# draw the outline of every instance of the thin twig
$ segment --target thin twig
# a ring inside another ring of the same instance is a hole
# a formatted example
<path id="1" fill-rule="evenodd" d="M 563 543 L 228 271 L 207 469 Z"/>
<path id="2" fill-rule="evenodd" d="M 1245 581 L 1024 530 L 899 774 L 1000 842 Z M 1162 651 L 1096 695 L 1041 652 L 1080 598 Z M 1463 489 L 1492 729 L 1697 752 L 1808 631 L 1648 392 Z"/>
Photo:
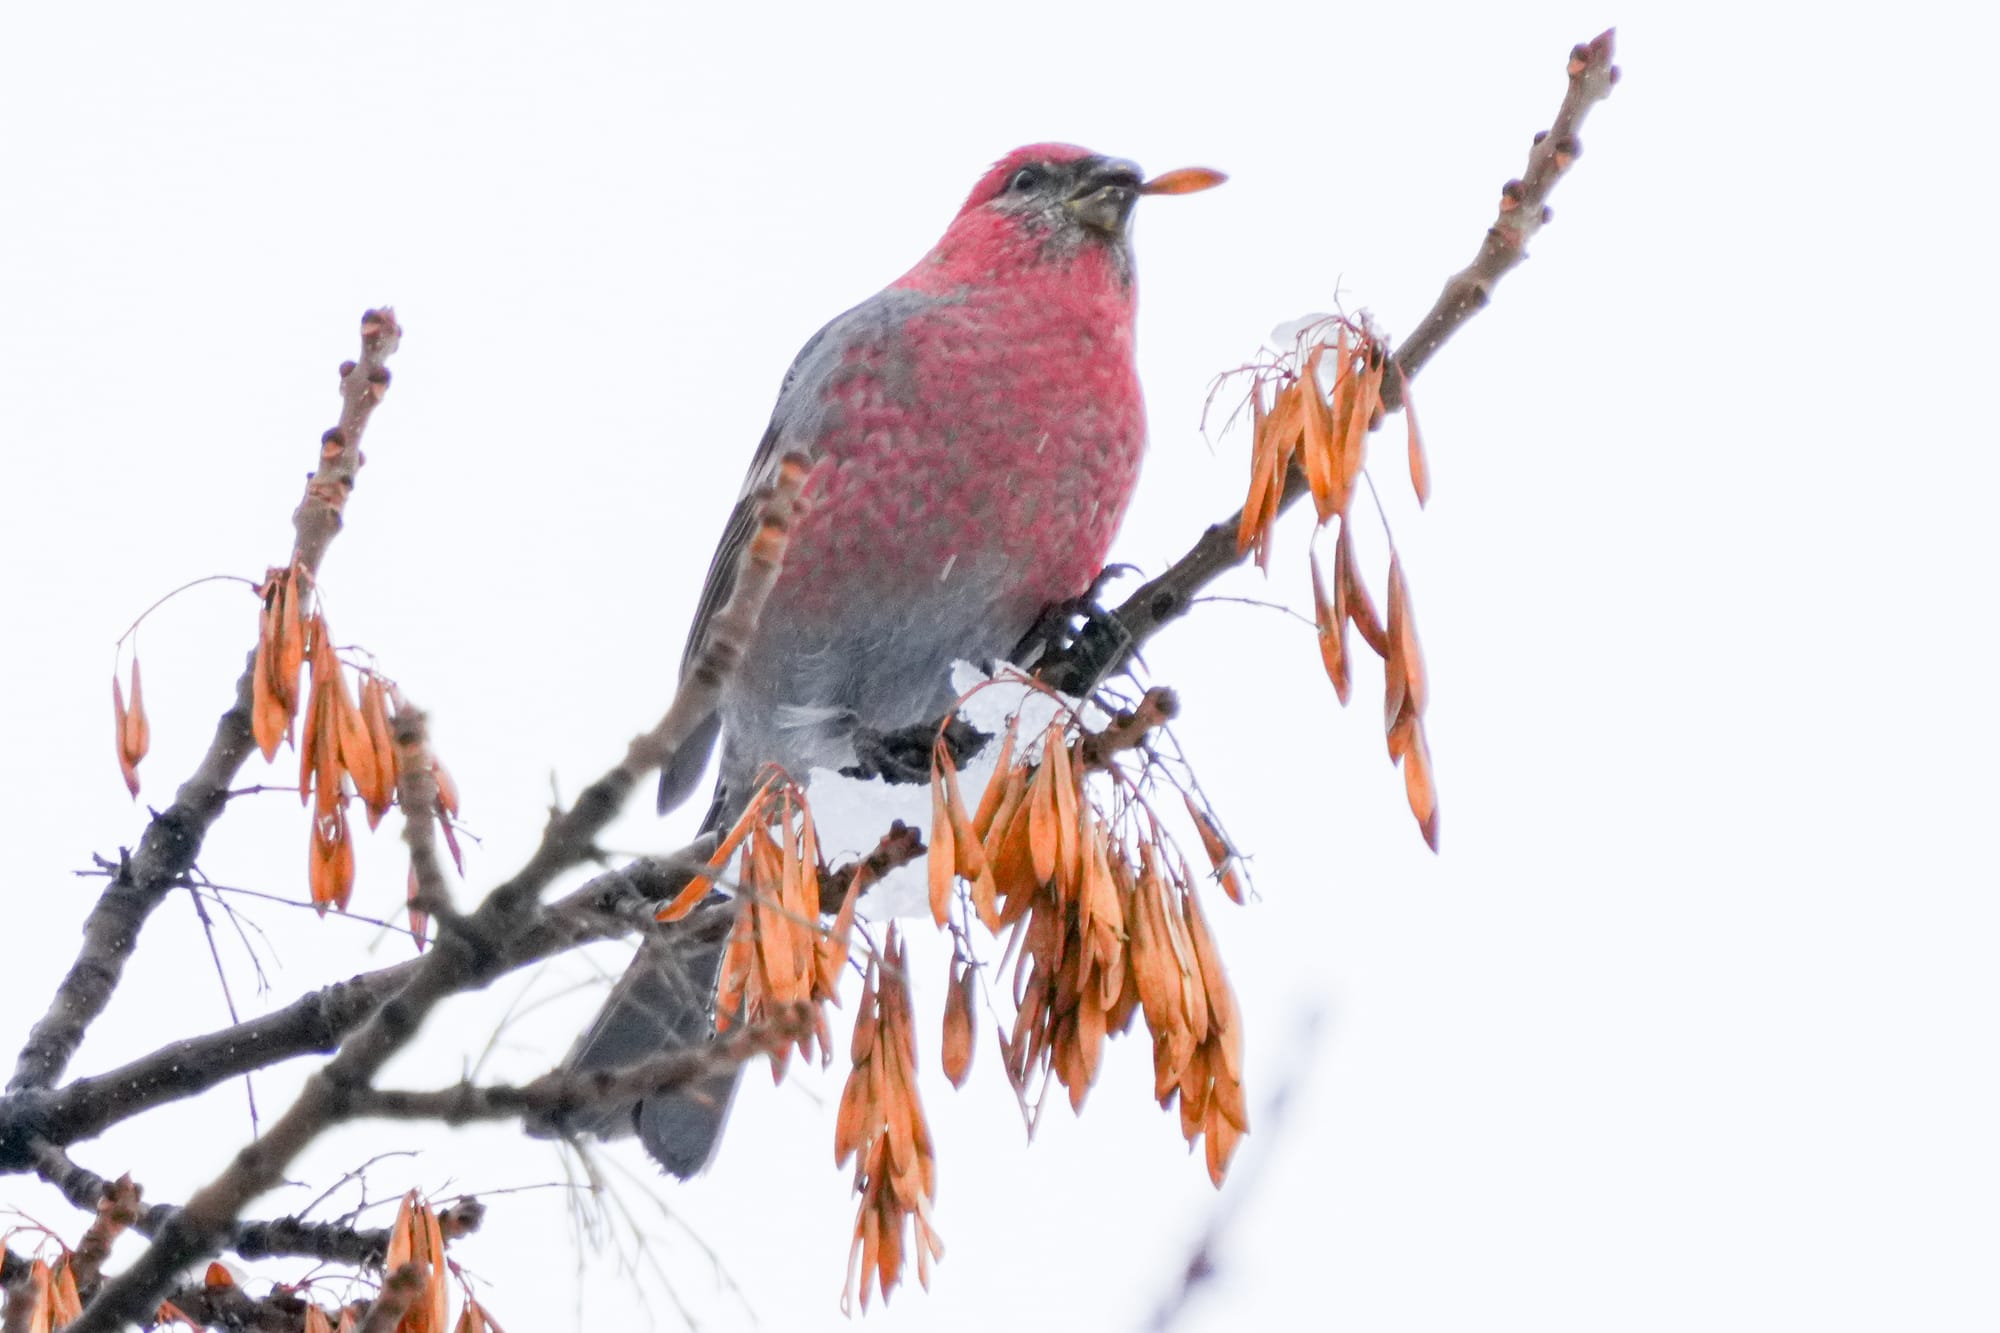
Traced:
<path id="1" fill-rule="evenodd" d="M 732 593 L 660 724 L 630 744 L 623 762 L 588 786 L 570 809 L 552 819 L 527 863 L 450 931 L 441 931 L 437 945 L 419 961 L 405 984 L 346 1039 L 332 1059 L 309 1078 L 298 1097 L 258 1141 L 243 1148 L 224 1171 L 190 1198 L 126 1271 L 106 1284 L 72 1327 L 72 1333 L 107 1333 L 145 1317 L 186 1267 L 227 1245 L 235 1218 L 249 1201 L 281 1181 L 284 1169 L 328 1127 L 352 1116 L 356 1099 L 441 999 L 473 987 L 505 952 L 512 937 L 534 926 L 538 896 L 558 875 L 594 855 L 596 836 L 614 819 L 639 781 L 667 761 L 704 725 L 752 635 L 778 574 L 808 468 L 802 458 L 787 456 L 762 504 L 763 522 L 743 553 Z"/>
<path id="2" fill-rule="evenodd" d="M 199 889 L 190 887 L 189 896 L 197 915 L 232 1025 L 239 1025 L 243 1020 L 234 1003 L 233 996 L 215 938 L 213 924 L 201 899 Z M 252 1135 L 258 1131 L 259 1118 L 253 1077 L 247 1073 L 243 1077 Z"/>
<path id="3" fill-rule="evenodd" d="M 84 944 L 18 1056 L 8 1091 L 49 1088 L 64 1071 L 89 1027 L 109 1002 L 145 921 L 194 862 L 207 831 L 224 810 L 233 779 L 254 748 L 250 723 L 254 654 L 237 685 L 236 699 L 220 720 L 206 755 L 167 809 L 153 815 L 136 853 L 126 859 L 83 923 Z M 342 366 L 343 407 L 338 425 L 322 439 L 320 462 L 294 515 L 296 538 L 293 560 L 311 577 L 340 526 L 345 502 L 361 463 L 360 442 L 369 415 L 389 381 L 384 361 L 396 348 L 400 334 L 390 310 L 363 314 L 361 360 Z M 0 1134 L 0 1170 L 22 1170 L 23 1145 Z"/>
<path id="4" fill-rule="evenodd" d="M 414 975 L 421 960 L 411 959 L 316 990 L 267 1015 L 214 1032 L 173 1042 L 125 1065 L 48 1092 L 26 1093 L 0 1100 L 0 1139 L 34 1132 L 57 1144 L 75 1143 L 158 1106 L 199 1094 L 226 1080 L 300 1056 L 330 1052 Z M 472 979 L 476 986 L 581 944 L 624 935 L 650 919 L 651 907 L 686 881 L 673 858 L 647 859 L 594 878 L 547 909 L 532 926 L 513 937 Z"/>
<path id="5" fill-rule="evenodd" d="M 309 1222 L 296 1215 L 273 1219 L 236 1222 L 224 1248 L 247 1260 L 284 1256 L 300 1256 L 357 1265 L 379 1263 L 386 1250 L 388 1230 L 358 1230 L 342 1224 Z M 124 1198 L 124 1187 L 74 1162 L 61 1148 L 42 1143 L 37 1152 L 37 1173 L 75 1206 L 102 1216 L 106 1201 Z M 171 1204 L 158 1203 L 138 1208 L 130 1221 L 131 1230 L 154 1237 L 171 1222 L 179 1210 Z M 130 1201 L 137 1203 L 136 1185 Z"/>
<path id="6" fill-rule="evenodd" d="M 414 889 L 410 901 L 413 929 L 424 918 L 436 918 L 444 928 L 455 924 L 457 918 L 436 846 L 435 820 L 448 820 L 452 813 L 441 806 L 438 780 L 429 746 L 426 714 L 410 705 L 397 690 L 391 726 L 396 749 L 397 797 L 403 816 L 403 838 L 409 850 Z M 420 949 L 424 941 L 420 928 L 416 932 Z"/>
<path id="7" fill-rule="evenodd" d="M 1525 257 L 1525 243 L 1548 219 L 1546 200 L 1556 182 L 1582 150 L 1577 132 L 1590 109 L 1607 97 L 1619 74 L 1613 63 L 1614 31 L 1573 48 L 1568 65 L 1569 87 L 1550 129 L 1536 136 L 1525 176 L 1504 186 L 1498 214 L 1472 263 L 1448 280 L 1435 305 L 1391 357 L 1391 371 L 1381 382 L 1381 405 L 1385 415 L 1403 406 L 1406 385 L 1458 329 L 1487 303 L 1493 286 Z M 1066 693 L 1081 696 L 1132 657 L 1158 630 L 1187 613 L 1198 592 L 1246 558 L 1236 548 L 1241 512 L 1207 529 L 1193 547 L 1168 569 L 1136 590 L 1112 613 L 1092 618 L 1072 644 L 1037 664 L 1036 675 Z M 1279 511 L 1292 506 L 1307 490 L 1303 472 L 1295 467 L 1289 475 Z"/>
<path id="8" fill-rule="evenodd" d="M 781 1015 L 695 1047 L 676 1049 L 622 1069 L 579 1072 L 560 1068 L 523 1085 L 460 1085 L 431 1091 L 361 1089 L 351 1097 L 351 1116 L 434 1120 L 453 1125 L 479 1120 L 541 1115 L 557 1119 L 594 1106 L 620 1103 L 678 1089 L 760 1054 L 772 1053 L 812 1030 L 809 1013 Z"/>

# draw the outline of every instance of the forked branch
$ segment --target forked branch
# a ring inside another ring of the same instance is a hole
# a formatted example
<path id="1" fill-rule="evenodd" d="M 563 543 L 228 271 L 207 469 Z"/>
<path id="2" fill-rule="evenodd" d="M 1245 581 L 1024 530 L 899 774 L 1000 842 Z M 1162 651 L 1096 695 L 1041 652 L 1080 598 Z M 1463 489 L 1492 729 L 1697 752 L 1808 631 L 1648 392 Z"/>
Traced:
<path id="1" fill-rule="evenodd" d="M 1525 175 L 1504 185 L 1497 214 L 1472 262 L 1448 280 L 1433 307 L 1391 357 L 1391 371 L 1383 378 L 1381 397 L 1384 414 L 1402 408 L 1406 385 L 1458 329 L 1488 302 L 1493 286 L 1525 257 L 1525 244 L 1550 217 L 1546 201 L 1556 182 L 1582 152 L 1578 131 L 1590 109 L 1608 96 L 1619 75 L 1613 59 L 1615 30 L 1608 30 L 1569 53 L 1567 92 L 1549 129 L 1536 134 Z M 1237 545 L 1241 512 L 1209 527 L 1181 559 L 1133 592 L 1114 612 L 1091 620 L 1071 645 L 1036 666 L 1039 677 L 1067 693 L 1081 696 L 1122 665 L 1161 628 L 1186 614 L 1199 591 L 1246 558 Z M 1294 466 L 1279 506 L 1282 513 L 1307 492 L 1304 474 Z"/>

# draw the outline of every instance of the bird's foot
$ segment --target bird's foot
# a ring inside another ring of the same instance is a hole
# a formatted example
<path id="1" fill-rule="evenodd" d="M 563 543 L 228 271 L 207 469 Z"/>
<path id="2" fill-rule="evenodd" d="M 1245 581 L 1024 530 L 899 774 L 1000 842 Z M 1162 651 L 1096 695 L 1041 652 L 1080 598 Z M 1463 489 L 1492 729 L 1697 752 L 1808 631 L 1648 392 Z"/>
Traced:
<path id="1" fill-rule="evenodd" d="M 857 727 L 851 737 L 857 763 L 841 771 L 843 776 L 867 779 L 879 777 L 892 784 L 929 783 L 931 775 L 932 746 L 941 737 L 937 724 L 927 722 L 885 732 Z M 942 729 L 942 738 L 956 765 L 981 747 L 991 737 L 955 715 Z"/>
<path id="2" fill-rule="evenodd" d="M 1111 565 L 1104 570 L 1081 597 L 1047 607 L 1010 658 L 1059 691 L 1078 697 L 1085 695 L 1127 657 L 1132 645 L 1132 635 L 1120 619 L 1096 599 L 1106 583 L 1120 573 L 1136 572 L 1131 565 Z"/>

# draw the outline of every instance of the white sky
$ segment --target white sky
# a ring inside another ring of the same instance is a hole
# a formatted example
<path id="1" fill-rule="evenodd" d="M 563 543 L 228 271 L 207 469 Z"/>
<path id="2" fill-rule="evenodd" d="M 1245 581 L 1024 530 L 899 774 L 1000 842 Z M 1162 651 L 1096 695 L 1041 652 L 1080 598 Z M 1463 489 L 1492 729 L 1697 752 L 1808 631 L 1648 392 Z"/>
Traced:
<path id="1" fill-rule="evenodd" d="M 1990 15 L 1903 5 L 1876 26 L 1743 5 L 1311 6 L 1260 11 L 1156 4 L 945 7 L 14 6 L 0 58 L 0 400 L 5 402 L 0 619 L 8 628 L 0 829 L 11 871 L 0 1004 L 13 1043 L 66 963 L 92 887 L 69 873 L 141 832 L 112 762 L 106 692 L 111 642 L 158 593 L 208 573 L 255 574 L 289 549 L 288 519 L 365 305 L 394 302 L 408 333 L 324 587 L 337 635 L 369 646 L 425 705 L 483 842 L 471 878 L 487 886 L 531 844 L 554 780 L 572 793 L 660 708 L 710 549 L 792 351 L 825 319 L 893 278 L 929 246 L 982 166 L 1019 142 L 1066 138 L 1161 169 L 1202 162 L 1233 173 L 1226 190 L 1143 206 L 1141 343 L 1153 452 L 1117 556 L 1153 571 L 1241 498 L 1244 445 L 1197 434 L 1205 387 L 1281 321 L 1343 298 L 1404 333 L 1471 249 L 1561 94 L 1568 46 L 1618 22 L 1624 83 L 1595 114 L 1532 259 L 1417 384 L 1436 492 L 1418 517 L 1389 431 L 1378 464 L 1430 659 L 1444 854 L 1424 852 L 1381 749 L 1375 676 L 1339 711 L 1306 629 L 1268 609 L 1212 606 L 1148 651 L 1154 677 L 1183 691 L 1182 737 L 1255 869 L 1263 900 L 1215 914 L 1249 1019 L 1252 1111 L 1289 1079 L 1300 1095 L 1285 1131 L 1252 1136 L 1220 1201 L 1148 1097 L 1144 1046 L 1118 1046 L 1081 1122 L 1056 1109 L 1028 1151 L 988 1040 L 969 1089 L 928 1088 L 949 1254 L 928 1297 L 910 1287 L 870 1328 L 1131 1328 L 1158 1302 L 1213 1208 L 1238 1209 L 1190 1329 L 1267 1322 L 1364 1329 L 1992 1328 L 2000 1207 L 1992 663 L 1994 427 L 1979 395 L 1992 371 Z M 634 1147 L 614 1153 L 682 1300 L 710 1327 L 835 1328 L 852 1201 L 831 1154 L 830 1080 L 771 1089 L 754 1071 L 718 1168 L 693 1186 L 657 1185 Z M 510 1330 L 677 1324 L 656 1282 L 635 1284 L 547 1191 L 497 1198 L 486 1231 L 456 1249 Z M 253 624 L 249 597 L 218 584 L 177 599 L 141 636 L 155 738 L 145 799 L 162 803 L 212 731 Z M 372 1192 L 557 1180 L 556 1152 L 500 1129 L 422 1137 L 375 1125 L 323 1145 L 263 1212 L 290 1210 L 372 1150 L 421 1147 L 370 1171 Z M 184 899 L 161 911 L 78 1073 L 225 1020 L 211 964 Z M 247 1130 L 240 1085 L 76 1150 L 175 1199 L 217 1170 Z M 256 904 L 283 965 L 260 998 L 233 934 L 219 942 L 247 1011 L 402 954 L 367 928 Z M 285 796 L 232 811 L 201 864 L 219 882 L 301 893 L 305 822 Z M 393 1071 L 405 1085 L 454 1080 L 520 984 L 452 1009 Z M 560 1053 L 596 998 L 574 991 L 511 1026 L 486 1072 L 531 1075 Z M 1270 584 L 1237 574 L 1221 591 L 1306 605 L 1303 515 L 1284 524 Z M 389 826 L 363 847 L 358 910 L 391 913 L 403 875 Z M 75 1235 L 81 1220 L 45 1190 L 9 1178 L 0 1197 Z M 634 812 L 613 840 L 635 851 L 677 844 L 687 825 Z M 292 1068 L 257 1084 L 267 1116 L 297 1081 Z M 934 1058 L 935 985 L 919 1027 Z"/>

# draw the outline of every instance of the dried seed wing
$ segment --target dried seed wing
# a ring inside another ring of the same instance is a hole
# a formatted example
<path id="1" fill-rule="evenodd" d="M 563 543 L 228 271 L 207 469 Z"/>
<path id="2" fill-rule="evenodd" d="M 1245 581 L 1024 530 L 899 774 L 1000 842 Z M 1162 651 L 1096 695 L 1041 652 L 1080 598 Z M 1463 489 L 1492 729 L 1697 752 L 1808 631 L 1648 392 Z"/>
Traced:
<path id="1" fill-rule="evenodd" d="M 433 755 L 432 760 L 432 775 L 436 786 L 438 808 L 445 815 L 455 818 L 460 813 L 460 800 L 457 785 L 445 765 Z"/>
<path id="2" fill-rule="evenodd" d="M 1016 739 L 1016 719 L 1011 719 L 1002 737 L 1001 746 L 993 772 L 971 821 L 975 834 L 983 844 L 988 839 L 996 817 L 1003 802 L 1011 772 Z"/>
<path id="3" fill-rule="evenodd" d="M 989 930 L 997 931 L 1021 919 L 1040 892 L 1043 883 L 1036 875 L 1032 852 L 1033 799 L 1031 794 L 1034 784 L 1030 780 L 1021 798 L 1015 802 L 1011 816 L 1006 816 L 1004 828 L 996 819 L 996 831 L 1002 831 L 996 854 L 988 858 L 1001 899 L 992 920 L 981 917 Z"/>
<path id="4" fill-rule="evenodd" d="M 1240 1081 L 1234 1076 L 1218 1070 L 1212 1084 L 1209 1109 L 1212 1115 L 1219 1113 L 1238 1130 L 1248 1131 L 1247 1109 Z M 1225 1061 L 1232 1058 L 1241 1066 L 1240 1037 L 1239 1048 L 1233 1057 L 1225 1055 Z"/>
<path id="5" fill-rule="evenodd" d="M 1342 454 L 1342 484 L 1350 490 L 1365 464 L 1366 439 L 1379 398 L 1382 371 L 1379 362 L 1375 362 L 1356 376 L 1355 397 Z"/>
<path id="6" fill-rule="evenodd" d="M 726 1030 L 748 1015 L 748 993 L 755 980 L 756 962 L 755 924 L 749 900 L 739 900 L 719 972 L 714 1022 L 718 1032 Z"/>
<path id="7" fill-rule="evenodd" d="M 1261 566 L 1267 495 L 1277 482 L 1276 453 L 1267 425 L 1253 440 L 1252 471 L 1249 489 L 1239 517 L 1236 546 L 1239 557 L 1256 547 L 1260 549 L 1259 562 Z"/>
<path id="8" fill-rule="evenodd" d="M 848 959 L 858 900 L 872 881 L 864 866 L 857 866 L 818 955 L 819 981 L 826 998 L 837 998 L 840 975 Z"/>
<path id="9" fill-rule="evenodd" d="M 962 1086 L 969 1072 L 975 1037 L 973 979 L 972 969 L 955 953 L 946 999 L 941 1046 L 943 1070 L 954 1088 Z"/>
<path id="10" fill-rule="evenodd" d="M 1060 843 L 1057 828 L 1058 817 L 1055 781 L 1050 757 L 1046 752 L 1032 782 L 1027 800 L 1027 810 L 1029 817 L 1029 846 L 1035 878 L 1039 884 L 1048 884 L 1058 871 Z"/>
<path id="11" fill-rule="evenodd" d="M 1219 1188 L 1225 1179 L 1228 1167 L 1242 1132 L 1211 1108 L 1206 1124 L 1205 1160 L 1212 1183 Z"/>
<path id="12" fill-rule="evenodd" d="M 288 716 L 295 711 L 300 701 L 299 680 L 308 647 L 306 637 L 308 626 L 306 614 L 309 595 L 301 585 L 303 571 L 296 564 L 286 571 L 279 586 L 278 613 L 276 619 L 276 660 L 278 673 L 273 682 L 275 692 L 285 705 Z"/>
<path id="13" fill-rule="evenodd" d="M 74 1256 L 66 1253 L 51 1270 L 48 1308 L 53 1327 L 60 1328 L 81 1317 L 82 1303 L 72 1268 Z"/>
<path id="14" fill-rule="evenodd" d="M 403 1197 L 391 1227 L 384 1260 L 384 1270 L 391 1273 L 417 1258 L 416 1213 L 421 1203 L 416 1190 L 410 1190 Z"/>
<path id="15" fill-rule="evenodd" d="M 253 693 L 251 719 L 253 738 L 267 763 L 274 760 L 277 748 L 283 740 L 288 724 L 288 714 L 274 692 L 272 684 L 274 668 L 270 660 L 271 649 L 261 640 L 253 666 Z"/>
<path id="16" fill-rule="evenodd" d="M 708 872 L 691 879 L 685 888 L 658 911 L 656 919 L 662 921 L 677 920 L 686 915 L 713 887 L 715 875 L 725 866 L 741 844 L 766 816 L 770 797 L 770 789 L 767 783 L 750 802 L 743 813 L 725 836 L 707 863 Z M 748 875 L 748 864 L 746 859 L 744 874 Z"/>
<path id="17" fill-rule="evenodd" d="M 130 795 L 136 798 L 140 788 L 137 772 L 126 751 L 127 711 L 122 684 L 114 670 L 113 688 L 114 700 L 114 735 L 121 774 Z"/>
<path id="18" fill-rule="evenodd" d="M 448 1320 L 448 1274 L 440 1225 L 435 1211 L 427 1206 L 422 1211 L 423 1235 L 427 1253 L 421 1258 L 429 1270 L 423 1305 L 427 1313 L 426 1326 L 429 1333 L 444 1333 Z"/>
<path id="19" fill-rule="evenodd" d="M 1045 750 L 1045 765 L 1050 768 L 1056 811 L 1056 822 L 1059 889 L 1064 885 L 1074 888 L 1081 877 L 1084 845 L 1082 824 L 1079 810 L 1077 778 L 1061 722 L 1053 722 Z"/>
<path id="20" fill-rule="evenodd" d="M 1198 962 L 1202 987 L 1209 1014 L 1209 1035 L 1213 1037 L 1235 1029 L 1239 1022 L 1237 1006 L 1216 946 L 1196 894 L 1190 893 L 1184 896 L 1187 928 Z M 1225 1040 L 1222 1044 L 1223 1067 L 1231 1077 L 1241 1079 L 1240 1066 L 1231 1067 L 1229 1045 Z M 1237 1058 L 1241 1060 L 1239 1043 Z"/>
<path id="21" fill-rule="evenodd" d="M 1208 1047 L 1204 1045 L 1193 1053 L 1184 1071 L 1179 1087 L 1182 1128 L 1184 1136 L 1191 1143 L 1200 1129 L 1206 1114 L 1209 1092 L 1212 1083 L 1207 1064 Z"/>
<path id="22" fill-rule="evenodd" d="M 866 1064 L 856 1064 L 851 1069 L 844 1086 L 837 1112 L 834 1142 L 835 1166 L 842 1166 L 866 1141 L 868 1116 L 870 1108 L 867 1092 L 868 1078 Z"/>
<path id="23" fill-rule="evenodd" d="M 150 726 L 144 702 L 140 663 L 135 653 L 131 665 L 131 686 L 129 707 L 125 712 L 121 728 L 122 749 L 134 769 L 145 758 L 150 748 Z"/>
<path id="24" fill-rule="evenodd" d="M 340 763 L 352 779 L 356 790 L 367 808 L 370 828 L 375 827 L 386 808 L 392 779 L 374 746 L 366 720 L 348 688 L 343 671 L 336 661 L 333 667 L 334 690 L 333 701 Z"/>
<path id="25" fill-rule="evenodd" d="M 1335 690 L 1338 701 L 1344 706 L 1349 701 L 1351 686 L 1347 657 L 1346 625 L 1334 600 L 1328 598 L 1315 553 L 1309 556 L 1318 642 L 1325 671 Z"/>
<path id="26" fill-rule="evenodd" d="M 1363 638 L 1380 657 L 1386 659 L 1389 654 L 1388 637 L 1356 565 L 1350 536 L 1344 525 L 1338 541 L 1336 559 L 1336 581 L 1344 589 L 1349 618 Z"/>
<path id="27" fill-rule="evenodd" d="M 1320 523 L 1324 523 L 1343 507 L 1344 500 L 1339 483 L 1339 461 L 1335 449 L 1331 410 L 1319 387 L 1318 365 L 1327 347 L 1319 342 L 1308 356 L 1301 379 L 1291 387 L 1298 396 L 1298 411 L 1302 421 L 1302 452 L 1304 467 Z"/>
<path id="28" fill-rule="evenodd" d="M 850 1062 L 858 1068 L 871 1058 L 876 1046 L 879 1024 L 878 982 L 880 971 L 879 961 L 871 961 L 864 979 L 864 990 L 857 1008 L 850 1049 Z"/>
<path id="29" fill-rule="evenodd" d="M 1403 712 L 1408 694 L 1408 665 L 1404 655 L 1405 637 L 1402 630 L 1404 607 L 1402 597 L 1403 585 L 1396 560 L 1392 554 L 1390 574 L 1386 634 L 1384 725 L 1386 732 L 1392 731 Z"/>
<path id="30" fill-rule="evenodd" d="M 1142 880 L 1134 896 L 1127 947 L 1128 964 L 1149 1029 L 1157 1036 L 1175 1026 L 1178 1018 L 1178 971 L 1172 960 L 1169 947 L 1162 937 L 1164 927 L 1158 893 L 1154 881 Z"/>
<path id="31" fill-rule="evenodd" d="M 1391 644 L 1400 659 L 1412 710 L 1421 717 L 1427 707 L 1427 678 L 1420 643 L 1417 635 L 1408 587 L 1398 560 L 1392 556 L 1390 575 L 1392 609 L 1400 604 L 1400 616 L 1396 618 L 1399 642 Z"/>
<path id="32" fill-rule="evenodd" d="M 1244 900 L 1240 879 L 1234 868 L 1234 854 L 1209 815 L 1195 804 L 1191 796 L 1183 792 L 1184 803 L 1192 820 L 1195 824 L 1206 853 L 1224 890 L 1232 900 L 1240 905 Z"/>
<path id="33" fill-rule="evenodd" d="M 369 735 L 369 743 L 383 769 L 392 798 L 396 780 L 399 776 L 397 753 L 389 720 L 388 687 L 381 678 L 370 672 L 363 686 L 360 706 Z"/>
<path id="34" fill-rule="evenodd" d="M 1139 188 L 1140 193 L 1146 195 L 1176 195 L 1204 191 L 1220 185 L 1228 179 L 1223 172 L 1203 167 L 1188 167 L 1168 171 L 1146 181 Z"/>
<path id="35" fill-rule="evenodd" d="M 1410 394 L 1406 385 L 1403 397 L 1403 410 L 1406 418 L 1408 462 L 1412 485 L 1420 506 L 1426 507 L 1431 488 L 1430 473 L 1426 454 Z"/>
<path id="36" fill-rule="evenodd" d="M 943 774 L 939 771 L 935 755 L 931 782 L 932 818 L 927 864 L 929 906 L 935 924 L 943 928 L 947 920 L 957 858 L 954 831 Z"/>
<path id="37" fill-rule="evenodd" d="M 1409 743 L 1403 757 L 1406 791 L 1411 810 L 1430 849 L 1437 852 L 1438 807 L 1430 756 L 1421 720 L 1412 725 Z"/>
<path id="38" fill-rule="evenodd" d="M 314 782 L 319 770 L 318 756 L 319 738 L 322 722 L 319 709 L 320 691 L 314 689 L 307 694 L 303 710 L 303 728 L 298 753 L 298 790 L 302 806 L 310 804 L 313 796 Z"/>

